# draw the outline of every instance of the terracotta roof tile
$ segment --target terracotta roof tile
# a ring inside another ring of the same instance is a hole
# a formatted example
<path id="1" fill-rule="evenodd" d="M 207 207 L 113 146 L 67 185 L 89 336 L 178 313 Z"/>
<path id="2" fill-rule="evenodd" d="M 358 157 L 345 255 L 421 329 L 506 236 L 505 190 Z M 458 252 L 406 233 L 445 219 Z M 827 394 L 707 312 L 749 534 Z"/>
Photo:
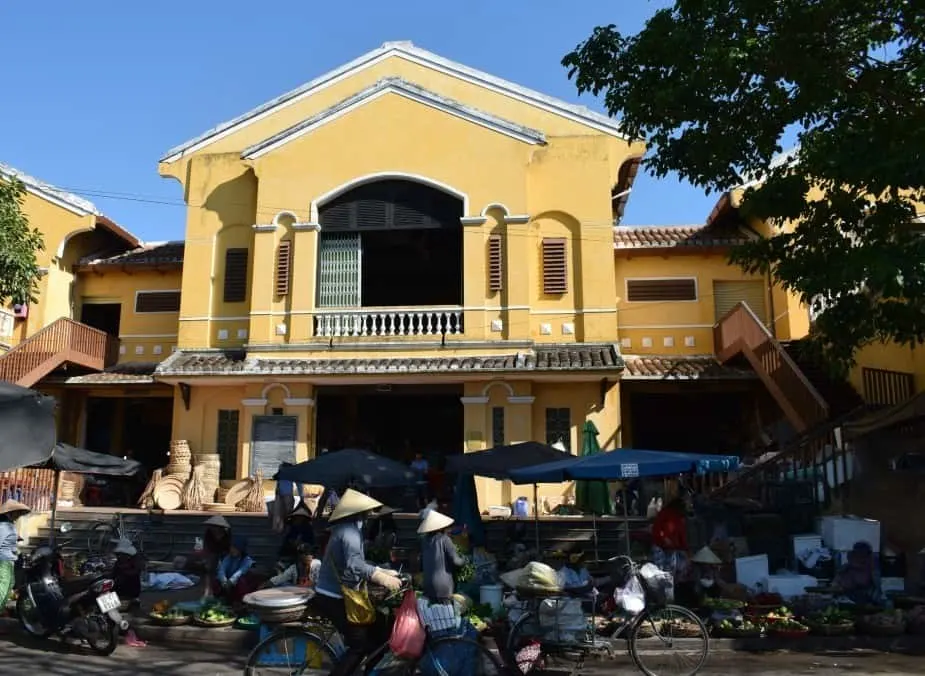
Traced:
<path id="1" fill-rule="evenodd" d="M 82 259 L 79 265 L 90 266 L 154 265 L 178 265 L 183 263 L 185 246 L 183 240 L 173 242 L 151 243 L 126 252 L 113 255 L 102 255 L 98 254 Z"/>
<path id="2" fill-rule="evenodd" d="M 506 355 L 429 357 L 341 358 L 247 358 L 243 351 L 201 352 L 178 352 L 163 362 L 157 371 L 157 376 L 184 375 L 232 375 L 236 374 L 259 375 L 328 375 L 349 374 L 478 372 L 555 371 L 620 371 L 623 367 L 623 361 L 616 346 L 608 344 L 538 345 L 533 351 Z"/>
<path id="3" fill-rule="evenodd" d="M 623 375 L 623 380 L 642 379 L 657 379 L 674 380 L 697 379 L 752 379 L 757 376 L 753 371 L 721 364 L 711 355 L 689 357 L 646 355 L 624 355 L 625 369 Z"/>
<path id="4" fill-rule="evenodd" d="M 662 249 L 688 247 L 729 247 L 750 241 L 744 232 L 714 229 L 702 225 L 698 226 L 615 226 L 614 231 L 614 249 Z"/>

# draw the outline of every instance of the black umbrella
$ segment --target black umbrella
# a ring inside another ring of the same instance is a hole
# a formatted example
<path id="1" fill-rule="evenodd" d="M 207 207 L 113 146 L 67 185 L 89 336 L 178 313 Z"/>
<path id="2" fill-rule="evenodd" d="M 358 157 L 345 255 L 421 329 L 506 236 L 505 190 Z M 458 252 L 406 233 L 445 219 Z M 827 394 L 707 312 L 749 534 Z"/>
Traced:
<path id="1" fill-rule="evenodd" d="M 0 472 L 38 464 L 48 459 L 56 442 L 56 426 L 54 414 L 56 403 L 54 398 L 10 383 L 0 382 Z"/>
<path id="2" fill-rule="evenodd" d="M 511 470 L 572 458 L 571 454 L 549 445 L 533 441 L 529 441 L 510 445 L 498 446 L 485 450 L 447 457 L 447 471 L 453 473 L 468 474 L 502 480 L 509 479 Z"/>
<path id="3" fill-rule="evenodd" d="M 349 487 L 355 487 L 363 489 L 374 488 L 391 488 L 413 485 L 418 477 L 408 466 L 366 450 L 354 449 L 344 449 L 323 454 L 311 460 L 294 465 L 279 467 L 278 478 L 296 483 L 320 485 L 333 490 L 341 491 Z"/>

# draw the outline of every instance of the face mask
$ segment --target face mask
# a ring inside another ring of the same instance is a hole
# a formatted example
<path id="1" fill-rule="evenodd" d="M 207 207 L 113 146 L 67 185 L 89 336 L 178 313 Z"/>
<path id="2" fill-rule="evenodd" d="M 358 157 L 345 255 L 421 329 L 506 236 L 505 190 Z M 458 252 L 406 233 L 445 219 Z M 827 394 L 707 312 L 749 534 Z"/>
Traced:
<path id="1" fill-rule="evenodd" d="M 715 582 L 713 579 L 706 579 L 700 579 L 700 583 L 703 587 L 708 588 L 714 586 Z"/>

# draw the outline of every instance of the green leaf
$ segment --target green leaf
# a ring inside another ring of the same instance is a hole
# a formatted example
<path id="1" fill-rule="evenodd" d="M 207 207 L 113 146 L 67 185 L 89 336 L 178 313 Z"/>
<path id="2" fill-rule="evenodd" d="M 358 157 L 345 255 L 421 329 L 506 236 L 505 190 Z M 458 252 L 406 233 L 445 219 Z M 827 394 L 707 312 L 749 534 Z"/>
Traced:
<path id="1" fill-rule="evenodd" d="M 43 236 L 39 230 L 31 227 L 23 211 L 23 206 L 26 192 L 23 183 L 14 178 L 10 180 L 0 180 L 0 305 L 10 301 L 14 303 L 36 302 L 40 272 L 36 257 L 37 252 L 44 250 Z"/>

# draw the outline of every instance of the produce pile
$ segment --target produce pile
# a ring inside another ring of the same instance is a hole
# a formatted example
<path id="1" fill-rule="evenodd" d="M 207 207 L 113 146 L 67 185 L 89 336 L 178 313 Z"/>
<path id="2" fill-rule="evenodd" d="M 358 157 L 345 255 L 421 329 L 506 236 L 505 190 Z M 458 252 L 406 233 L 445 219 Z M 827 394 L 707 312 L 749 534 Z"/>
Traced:
<path id="1" fill-rule="evenodd" d="M 151 618 L 158 621 L 163 621 L 182 620 L 188 618 L 189 616 L 181 610 L 174 608 L 170 608 L 159 610 L 155 607 L 150 614 Z"/>
<path id="2" fill-rule="evenodd" d="M 481 604 L 475 605 L 469 604 L 468 610 L 463 615 L 478 632 L 483 633 L 488 630 L 495 621 L 501 618 L 503 611 L 495 612 L 490 604 Z"/>
<path id="3" fill-rule="evenodd" d="M 220 603 L 211 603 L 209 604 L 204 604 L 202 608 L 196 616 L 197 621 L 207 624 L 221 624 L 236 620 L 236 615 L 232 609 Z"/>
<path id="4" fill-rule="evenodd" d="M 852 614 L 835 606 L 831 606 L 820 612 L 812 615 L 805 619 L 810 627 L 831 627 L 854 626 L 854 618 Z"/>
<path id="5" fill-rule="evenodd" d="M 704 600 L 704 607 L 711 610 L 718 611 L 731 611 L 743 608 L 745 604 L 738 600 L 722 598 L 708 598 Z"/>

